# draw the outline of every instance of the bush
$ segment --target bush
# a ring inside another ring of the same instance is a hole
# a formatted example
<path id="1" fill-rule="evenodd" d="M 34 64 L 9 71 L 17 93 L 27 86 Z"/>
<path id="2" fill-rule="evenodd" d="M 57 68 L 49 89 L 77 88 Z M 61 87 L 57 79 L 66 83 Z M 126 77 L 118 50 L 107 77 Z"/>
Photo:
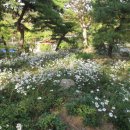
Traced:
<path id="1" fill-rule="evenodd" d="M 44 114 L 39 118 L 38 125 L 40 128 L 40 129 L 49 130 L 47 129 L 58 130 L 66 130 L 66 126 L 62 123 L 59 117 L 54 114 L 44 113 L 46 114 Z"/>
<path id="2" fill-rule="evenodd" d="M 97 114 L 99 114 L 95 108 L 96 107 L 91 106 L 92 104 L 91 105 L 84 102 L 84 103 L 82 102 L 81 104 L 82 99 L 78 102 L 74 102 L 66 105 L 66 106 L 68 113 L 72 115 L 84 117 L 83 118 L 84 125 L 89 126 L 96 127 L 100 125 L 101 123 L 101 118 L 99 119 L 99 115 Z M 86 99 L 87 101 L 87 98 Z M 101 117 L 101 114 L 100 116 Z"/>
<path id="3" fill-rule="evenodd" d="M 40 46 L 40 50 L 43 51 L 51 51 L 52 49 L 50 44 L 41 44 Z"/>
<path id="4" fill-rule="evenodd" d="M 96 113 L 91 113 L 87 115 L 86 116 L 83 121 L 83 122 L 86 126 L 97 127 L 101 125 L 101 120 L 102 116 L 101 118 L 100 114 L 95 112 Z M 100 120 L 99 118 L 100 116 Z"/>
<path id="5" fill-rule="evenodd" d="M 102 66 L 93 61 L 89 60 L 82 60 L 76 58 L 76 54 L 72 54 L 64 51 L 65 52 L 60 52 L 46 53 L 35 56 L 33 55 L 22 55 L 16 58 L 4 59 L 0 59 L 0 124 L 0 128 L 5 129 L 14 130 L 18 123 L 22 124 L 23 129 L 32 130 L 46 130 L 54 128 L 58 130 L 64 130 L 65 127 L 58 115 L 61 109 L 65 106 L 69 114 L 73 115 L 77 115 L 82 117 L 85 125 L 94 126 L 94 127 L 98 126 L 103 122 L 111 122 L 115 124 L 119 130 L 130 130 L 130 109 L 130 98 L 129 94 L 130 90 L 129 69 L 129 65 L 124 61 L 119 61 L 106 66 Z M 71 79 L 75 82 L 75 86 L 68 89 L 61 88 L 60 84 L 62 79 Z M 83 53 L 83 57 L 88 58 L 88 55 L 84 54 Z"/>
<path id="6" fill-rule="evenodd" d="M 89 53 L 78 52 L 80 53 L 76 54 L 76 56 L 78 59 L 82 59 L 81 58 L 85 60 L 90 59 L 94 58 L 93 57 L 93 54 Z"/>
<path id="7" fill-rule="evenodd" d="M 60 49 L 65 50 L 72 48 L 71 47 L 71 45 L 69 43 L 63 42 L 60 44 Z"/>

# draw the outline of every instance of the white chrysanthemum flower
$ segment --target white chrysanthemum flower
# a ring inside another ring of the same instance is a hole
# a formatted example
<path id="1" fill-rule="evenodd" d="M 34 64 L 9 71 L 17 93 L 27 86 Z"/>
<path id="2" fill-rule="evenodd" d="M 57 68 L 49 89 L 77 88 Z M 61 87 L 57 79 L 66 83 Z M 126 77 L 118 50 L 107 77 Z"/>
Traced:
<path id="1" fill-rule="evenodd" d="M 101 110 L 105 112 L 106 110 L 106 108 L 104 108 Z"/>
<path id="2" fill-rule="evenodd" d="M 95 102 L 96 109 L 97 108 L 99 108 L 99 106 L 98 102 Z"/>
<path id="3" fill-rule="evenodd" d="M 113 117 L 113 113 L 110 112 L 109 115 L 109 117 Z"/>
<path id="4" fill-rule="evenodd" d="M 101 102 L 101 105 L 104 106 L 104 102 Z"/>
<path id="5" fill-rule="evenodd" d="M 16 125 L 16 129 L 18 130 L 22 130 L 22 125 L 23 124 L 19 123 Z"/>
<path id="6" fill-rule="evenodd" d="M 100 98 L 96 97 L 95 96 L 95 100 L 98 100 Z"/>
<path id="7" fill-rule="evenodd" d="M 92 90 L 89 92 L 94 93 L 94 91 Z"/>
<path id="8" fill-rule="evenodd" d="M 130 101 L 129 100 L 126 96 L 124 100 L 126 101 Z"/>
<path id="9" fill-rule="evenodd" d="M 115 110 L 115 107 L 112 107 L 113 110 Z"/>
<path id="10" fill-rule="evenodd" d="M 43 98 L 41 97 L 36 98 L 39 100 L 40 100 Z"/>
<path id="11" fill-rule="evenodd" d="M 6 124 L 7 129 L 9 126 L 9 124 Z"/>
<path id="12" fill-rule="evenodd" d="M 82 91 L 76 90 L 76 93 L 80 93 Z"/>
<path id="13" fill-rule="evenodd" d="M 109 101 L 107 100 L 105 100 L 104 104 L 105 102 L 105 105 L 108 105 Z"/>
<path id="14" fill-rule="evenodd" d="M 99 112 L 102 112 L 102 109 L 98 109 Z"/>
<path id="15" fill-rule="evenodd" d="M 115 120 L 117 117 L 118 116 L 114 116 Z"/>
<path id="16" fill-rule="evenodd" d="M 97 89 L 96 91 L 99 92 L 101 90 Z"/>
<path id="17" fill-rule="evenodd" d="M 130 111 L 130 110 L 127 110 L 125 111 L 129 113 Z"/>

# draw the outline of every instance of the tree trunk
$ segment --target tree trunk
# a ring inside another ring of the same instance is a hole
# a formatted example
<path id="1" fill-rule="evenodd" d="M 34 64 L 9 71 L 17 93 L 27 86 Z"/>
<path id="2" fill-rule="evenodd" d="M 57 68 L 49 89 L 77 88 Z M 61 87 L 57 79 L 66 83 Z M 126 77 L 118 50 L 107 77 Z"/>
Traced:
<path id="1" fill-rule="evenodd" d="M 59 49 L 59 47 L 61 43 L 65 36 L 65 34 L 63 34 L 60 38 L 57 44 L 55 51 L 58 51 Z"/>
<path id="2" fill-rule="evenodd" d="M 84 45 L 88 45 L 87 35 L 87 31 L 86 27 L 83 27 L 82 29 L 83 33 L 82 31 L 83 39 L 83 43 Z"/>
<path id="3" fill-rule="evenodd" d="M 83 42 L 84 46 L 88 46 L 89 45 L 88 42 L 88 38 L 87 31 L 89 28 L 91 24 L 91 20 L 87 23 L 85 23 L 85 18 L 83 16 L 81 19 L 81 24 L 82 32 Z"/>
<path id="4" fill-rule="evenodd" d="M 20 33 L 21 36 L 20 37 L 19 45 L 22 50 L 24 46 L 24 27 L 21 23 L 19 26 L 18 24 L 18 29 Z"/>
<path id="5" fill-rule="evenodd" d="M 29 6 L 26 2 L 23 8 L 19 18 L 16 23 L 17 27 L 17 29 L 20 33 L 21 37 L 20 35 L 20 39 L 19 44 L 21 49 L 23 49 L 24 43 L 24 34 L 25 28 L 23 24 L 22 23 L 23 18 Z"/>
<path id="6" fill-rule="evenodd" d="M 111 57 L 112 57 L 113 46 L 114 45 L 110 44 L 108 46 L 108 56 Z"/>
<path id="7" fill-rule="evenodd" d="M 8 49 L 6 41 L 5 42 L 3 35 L 2 37 L 2 41 L 5 47 L 6 51 L 7 54 L 9 52 Z"/>

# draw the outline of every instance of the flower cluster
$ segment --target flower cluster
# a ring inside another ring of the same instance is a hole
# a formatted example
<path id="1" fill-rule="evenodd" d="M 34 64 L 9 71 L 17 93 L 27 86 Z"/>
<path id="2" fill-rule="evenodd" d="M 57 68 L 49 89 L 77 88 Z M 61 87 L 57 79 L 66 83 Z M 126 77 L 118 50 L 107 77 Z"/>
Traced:
<path id="1" fill-rule="evenodd" d="M 106 115 L 110 118 L 115 119 L 119 117 L 117 113 L 119 108 L 115 104 L 111 103 L 113 99 L 112 95 L 119 97 L 122 104 L 124 103 L 129 104 L 130 100 L 130 86 L 129 88 L 130 81 L 127 82 L 127 84 L 121 81 L 121 78 L 119 78 L 119 72 L 126 68 L 127 63 L 124 61 L 119 61 L 110 67 L 111 72 L 108 74 L 110 78 L 107 79 L 103 74 L 101 70 L 102 70 L 102 66 L 91 60 L 76 59 L 75 54 L 69 54 L 66 52 L 62 52 L 58 53 L 52 52 L 54 53 L 45 53 L 38 55 L 27 55 L 25 54 L 13 59 L 8 60 L 4 59 L 0 60 L 0 91 L 11 84 L 11 89 L 14 84 L 14 91 L 19 95 L 26 96 L 31 93 L 28 92 L 34 92 L 40 88 L 40 90 L 42 86 L 43 88 L 48 87 L 47 90 L 50 93 L 54 93 L 57 88 L 60 90 L 61 84 L 62 79 L 69 79 L 73 80 L 75 84 L 74 91 L 76 95 L 80 96 L 85 93 L 89 94 L 93 97 L 91 101 L 92 104 L 96 110 L 96 112 L 102 114 Z M 130 112 L 128 105 L 123 105 L 122 109 L 124 113 L 129 114 Z M 38 94 L 35 98 L 39 102 L 44 100 L 42 94 Z M 109 89 L 107 93 L 105 89 Z M 4 128 L 0 125 L 0 129 Z M 104 96 L 104 93 L 109 95 Z"/>

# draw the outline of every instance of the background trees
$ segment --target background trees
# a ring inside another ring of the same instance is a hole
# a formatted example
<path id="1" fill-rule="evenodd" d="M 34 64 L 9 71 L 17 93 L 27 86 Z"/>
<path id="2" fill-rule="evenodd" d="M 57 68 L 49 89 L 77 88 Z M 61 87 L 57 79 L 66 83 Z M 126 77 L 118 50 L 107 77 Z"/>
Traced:
<path id="1" fill-rule="evenodd" d="M 68 0 L 60 1 L 55 0 L 49 4 L 43 4 L 45 5 L 39 4 L 39 5 L 43 7 L 37 7 L 38 13 L 37 17 L 33 19 L 33 22 L 35 22 L 35 29 L 38 28 L 39 28 L 40 31 L 45 31 L 43 30 L 50 29 L 52 31 L 52 35 L 51 38 L 53 41 L 54 39 L 57 44 L 56 50 L 60 49 L 59 48 L 60 43 L 61 45 L 62 40 L 66 40 L 65 35 L 72 30 L 73 23 L 70 21 L 65 20 L 64 17 L 64 9 L 63 11 L 64 3 Z"/>
<path id="2" fill-rule="evenodd" d="M 11 13 L 12 17 L 14 20 L 14 25 L 19 33 L 20 33 L 20 37 L 19 44 L 22 49 L 24 44 L 25 38 L 25 31 L 32 31 L 26 25 L 26 23 L 30 23 L 30 26 L 37 25 L 42 29 L 43 29 L 43 24 L 38 24 L 40 23 L 38 21 L 39 19 L 43 21 L 41 22 L 44 23 L 44 27 L 47 27 L 55 25 L 59 23 L 59 25 L 56 25 L 59 27 L 61 20 L 57 21 L 57 19 L 60 19 L 59 11 L 60 12 L 62 13 L 62 5 L 60 3 L 61 1 L 54 0 L 46 1 L 36 0 L 38 1 L 32 0 L 19 0 L 13 1 L 15 0 L 11 0 L 7 2 L 6 1 L 5 8 L 6 12 Z M 35 30 L 32 26 L 33 31 Z M 52 29 L 55 30 L 57 29 Z"/>
<path id="3" fill-rule="evenodd" d="M 115 44 L 118 44 L 126 42 L 129 39 L 127 38 L 124 39 L 124 37 L 129 31 L 130 23 L 129 25 L 130 17 L 130 1 L 112 0 L 106 0 L 102 1 L 96 0 L 93 3 L 93 18 L 95 21 L 95 22 L 100 24 L 100 26 L 96 32 L 94 36 L 94 44 L 98 46 L 99 44 L 99 47 L 107 45 L 107 52 L 110 57 L 112 55 L 112 51 Z"/>
<path id="4" fill-rule="evenodd" d="M 91 18 L 90 14 L 91 6 L 91 0 L 70 0 L 69 3 L 66 4 L 66 8 L 67 8 L 72 10 L 75 16 L 75 19 L 80 26 L 82 31 L 83 43 L 87 45 L 88 45 L 88 30 L 91 24 Z"/>
<path id="5" fill-rule="evenodd" d="M 1 0 L 0 3 L 0 21 L 2 18 L 3 13 L 4 9 L 4 6 L 3 6 L 6 1 L 7 0 Z"/>
<path id="6" fill-rule="evenodd" d="M 68 34 L 71 34 L 71 36 L 76 35 L 78 40 L 77 39 L 77 43 L 81 37 L 78 37 L 78 35 L 82 36 L 83 40 L 83 44 L 88 46 L 90 37 L 93 39 L 93 45 L 98 49 L 103 49 L 110 57 L 112 54 L 112 52 L 115 45 L 125 43 L 130 41 L 129 37 L 130 17 L 130 1 L 121 0 L 110 0 L 112 1 L 106 0 L 103 1 L 99 0 L 62 0 L 22 0 L 7 0 L 9 1 L 2 0 L 0 6 L 1 6 L 0 10 L 1 10 L 0 16 L 1 20 L 0 24 L 1 26 L 1 30 L 0 34 L 3 35 L 3 33 L 6 40 L 10 39 L 14 35 L 18 37 L 19 41 L 20 48 L 23 48 L 24 44 L 27 40 L 34 41 L 30 39 L 32 36 L 36 38 L 41 38 L 41 34 L 49 30 L 51 35 L 50 34 L 49 38 L 54 40 L 57 45 L 56 49 L 57 51 L 62 41 L 66 41 L 68 43 L 73 42 L 65 36 Z"/>

